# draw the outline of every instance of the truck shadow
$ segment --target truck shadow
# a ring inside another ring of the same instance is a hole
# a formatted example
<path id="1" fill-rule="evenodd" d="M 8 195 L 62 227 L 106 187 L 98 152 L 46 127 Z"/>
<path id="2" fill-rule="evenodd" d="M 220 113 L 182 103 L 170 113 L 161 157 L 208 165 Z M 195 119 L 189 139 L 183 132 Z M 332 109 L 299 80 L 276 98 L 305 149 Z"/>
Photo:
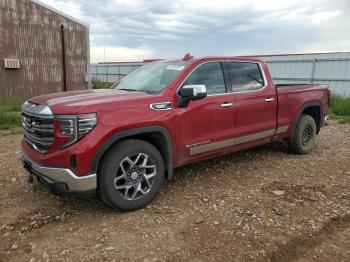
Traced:
<path id="1" fill-rule="evenodd" d="M 170 184 L 175 181 L 176 183 L 183 180 L 187 177 L 199 172 L 203 173 L 202 171 L 214 166 L 218 168 L 222 167 L 228 163 L 233 167 L 237 167 L 239 172 L 239 168 L 236 163 L 246 163 L 252 160 L 262 160 L 263 156 L 270 155 L 281 155 L 286 154 L 286 156 L 292 156 L 295 154 L 289 153 L 288 149 L 284 143 L 280 142 L 274 142 L 272 143 L 263 145 L 230 154 L 212 158 L 210 159 L 204 160 L 187 165 L 180 167 L 175 169 L 173 178 L 170 182 Z"/>
<path id="2" fill-rule="evenodd" d="M 178 186 L 182 187 L 184 184 L 189 183 L 198 173 L 204 178 L 211 178 L 205 171 L 209 168 L 223 166 L 225 162 L 235 166 L 237 162 L 249 162 L 252 158 L 259 159 L 262 155 L 271 154 L 282 154 L 288 152 L 285 146 L 281 143 L 272 143 L 270 144 L 264 145 L 243 151 L 210 159 L 208 160 L 197 162 L 186 166 L 180 167 L 175 170 L 173 179 L 165 183 L 160 191 L 165 193 L 160 196 L 156 197 L 156 201 L 166 196 L 167 192 L 166 192 L 169 187 L 173 189 L 177 190 Z M 71 210 L 77 210 L 83 213 L 88 212 L 97 212 L 110 213 L 108 212 L 122 213 L 109 207 L 101 202 L 96 195 L 83 196 L 75 195 L 68 195 L 59 197 L 53 196 L 53 198 L 57 198 L 58 204 L 63 209 L 68 211 Z M 34 187 L 34 191 L 38 198 L 47 198 L 49 194 L 45 193 L 48 191 L 37 184 Z M 240 170 L 238 166 L 236 170 Z"/>
<path id="3" fill-rule="evenodd" d="M 188 183 L 197 173 L 203 174 L 204 178 L 208 176 L 203 171 L 214 166 L 218 167 L 228 162 L 234 165 L 238 162 L 249 161 L 253 158 L 257 159 L 263 155 L 268 154 L 281 154 L 289 152 L 288 151 L 283 143 L 272 143 L 270 144 L 264 145 L 235 153 L 214 158 L 207 160 L 194 163 L 186 166 L 180 167 L 175 170 L 173 179 L 165 183 L 160 191 L 165 191 L 163 197 L 165 196 L 168 187 L 174 188 L 177 185 L 184 185 L 184 183 Z M 96 195 L 84 196 L 68 195 L 58 198 L 62 205 L 69 209 L 72 208 L 84 211 L 90 211 L 95 210 L 98 212 L 110 212 L 110 211 L 119 213 L 119 211 L 114 210 L 104 204 L 98 199 Z M 38 191 L 45 190 L 39 186 L 37 189 Z M 159 195 L 155 201 L 159 200 Z"/>

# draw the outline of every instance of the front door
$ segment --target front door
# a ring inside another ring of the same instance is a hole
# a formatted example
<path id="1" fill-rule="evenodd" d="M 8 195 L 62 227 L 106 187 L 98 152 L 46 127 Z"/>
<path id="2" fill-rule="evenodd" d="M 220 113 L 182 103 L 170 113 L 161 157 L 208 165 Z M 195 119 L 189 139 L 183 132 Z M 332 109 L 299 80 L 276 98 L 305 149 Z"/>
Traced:
<path id="1" fill-rule="evenodd" d="M 203 99 L 195 101 L 191 101 L 186 108 L 174 108 L 174 117 L 177 139 L 181 143 L 177 143 L 178 159 L 180 165 L 215 154 L 226 149 L 232 145 L 231 140 L 234 127 L 235 94 L 228 92 L 225 83 L 222 67 L 222 63 L 218 62 L 207 62 L 197 67 L 187 78 L 180 88 L 185 85 L 206 85 L 208 96 Z"/>

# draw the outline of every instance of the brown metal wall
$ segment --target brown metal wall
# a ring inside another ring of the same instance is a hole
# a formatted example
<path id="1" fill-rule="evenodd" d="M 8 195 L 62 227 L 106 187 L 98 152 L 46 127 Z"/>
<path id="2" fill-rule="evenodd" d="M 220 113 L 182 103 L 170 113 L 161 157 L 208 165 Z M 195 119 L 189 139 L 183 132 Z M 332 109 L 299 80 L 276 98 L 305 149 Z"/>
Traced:
<path id="1" fill-rule="evenodd" d="M 29 0 L 0 0 L 0 100 L 23 100 L 38 95 L 63 91 L 63 77 L 62 52 L 60 27 L 63 23 L 65 30 L 66 61 L 67 73 L 67 87 L 68 91 L 86 89 L 85 78 L 87 74 L 87 60 L 86 27 L 59 15 Z M 15 58 L 20 60 L 21 69 L 10 70 L 4 68 L 4 58 Z"/>

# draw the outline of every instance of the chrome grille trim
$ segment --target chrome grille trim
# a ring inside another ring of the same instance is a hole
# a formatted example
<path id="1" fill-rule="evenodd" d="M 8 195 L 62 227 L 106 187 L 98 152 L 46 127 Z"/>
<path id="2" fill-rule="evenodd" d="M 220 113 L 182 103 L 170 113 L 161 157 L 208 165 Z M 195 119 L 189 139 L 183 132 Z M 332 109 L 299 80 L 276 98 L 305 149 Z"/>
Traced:
<path id="1" fill-rule="evenodd" d="M 39 116 L 43 118 L 53 118 L 53 114 L 50 108 L 47 106 L 33 103 L 29 101 L 27 101 L 23 103 L 21 107 L 22 112 L 24 112 L 28 115 L 37 116 Z"/>
<path id="2" fill-rule="evenodd" d="M 22 105 L 22 126 L 24 130 L 24 138 L 27 143 L 37 151 L 41 153 L 47 152 L 50 148 L 54 141 L 54 124 L 53 115 L 49 107 L 43 105 L 39 105 L 28 101 Z"/>
<path id="3" fill-rule="evenodd" d="M 23 125 L 23 129 L 24 127 L 25 131 L 32 132 L 40 132 L 48 134 L 52 134 L 54 131 L 53 129 L 53 125 L 52 124 L 52 128 L 47 128 L 49 127 L 45 128 L 37 127 L 33 125 L 32 124 L 32 128 L 30 129 L 25 125 Z"/>
<path id="4" fill-rule="evenodd" d="M 54 139 L 52 138 L 47 138 L 38 136 L 30 133 L 31 132 L 25 131 L 24 130 L 24 135 L 30 139 L 31 140 L 40 144 L 47 145 L 51 145 Z"/>

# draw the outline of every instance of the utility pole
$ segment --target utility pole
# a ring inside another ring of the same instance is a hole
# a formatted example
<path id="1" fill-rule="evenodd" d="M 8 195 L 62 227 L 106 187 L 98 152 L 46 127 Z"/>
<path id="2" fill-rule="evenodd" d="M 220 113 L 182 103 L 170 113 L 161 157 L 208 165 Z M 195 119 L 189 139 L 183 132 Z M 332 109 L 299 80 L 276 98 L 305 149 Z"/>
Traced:
<path id="1" fill-rule="evenodd" d="M 104 79 L 106 83 L 107 81 L 107 72 L 106 68 L 107 70 L 106 65 L 106 48 L 104 45 L 104 67 L 105 79 Z"/>

